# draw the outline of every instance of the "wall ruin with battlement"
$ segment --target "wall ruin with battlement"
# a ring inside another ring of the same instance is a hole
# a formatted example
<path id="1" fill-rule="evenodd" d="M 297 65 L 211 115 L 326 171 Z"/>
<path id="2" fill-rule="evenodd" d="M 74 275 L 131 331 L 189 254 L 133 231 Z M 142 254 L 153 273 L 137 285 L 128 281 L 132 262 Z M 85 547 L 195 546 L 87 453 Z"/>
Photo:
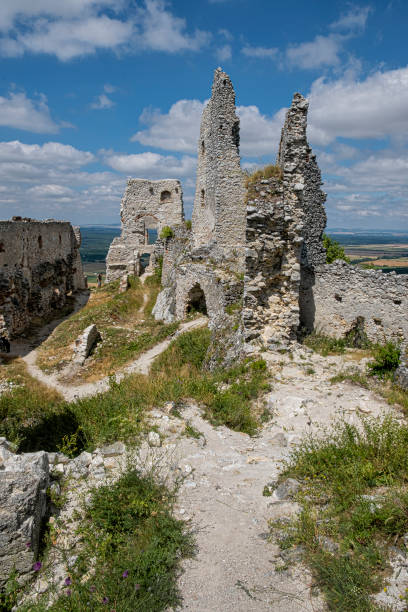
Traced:
<path id="1" fill-rule="evenodd" d="M 23 332 L 34 318 L 47 316 L 52 310 L 62 308 L 66 302 L 69 293 L 86 288 L 86 279 L 84 278 L 79 250 L 81 238 L 79 228 L 75 228 L 68 222 L 50 220 L 40 221 L 29 219 L 14 218 L 9 221 L 0 221 L 0 332 L 11 336 Z"/>

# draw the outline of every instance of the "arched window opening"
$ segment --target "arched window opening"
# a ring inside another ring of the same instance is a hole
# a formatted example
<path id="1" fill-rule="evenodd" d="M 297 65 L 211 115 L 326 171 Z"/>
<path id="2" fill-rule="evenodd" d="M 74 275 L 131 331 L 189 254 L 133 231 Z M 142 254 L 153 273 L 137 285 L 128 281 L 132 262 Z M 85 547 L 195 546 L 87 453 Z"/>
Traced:
<path id="1" fill-rule="evenodd" d="M 202 188 L 200 198 L 200 202 L 201 206 L 204 206 L 205 204 L 205 190 L 203 189 Z"/>
<path id="2" fill-rule="evenodd" d="M 198 312 L 202 314 L 207 315 L 207 307 L 204 293 L 200 285 L 197 282 L 191 289 L 188 294 L 186 310 L 186 314 L 190 314 Z"/>
<path id="3" fill-rule="evenodd" d="M 38 246 L 41 250 L 43 246 L 43 241 L 41 236 L 38 236 Z"/>
<path id="4" fill-rule="evenodd" d="M 160 201 L 163 202 L 170 202 L 172 198 L 171 199 L 171 195 L 170 191 L 164 190 L 166 191 L 161 192 Z"/>
<path id="5" fill-rule="evenodd" d="M 225 86 L 227 82 L 224 78 L 223 83 L 224 87 Z"/>

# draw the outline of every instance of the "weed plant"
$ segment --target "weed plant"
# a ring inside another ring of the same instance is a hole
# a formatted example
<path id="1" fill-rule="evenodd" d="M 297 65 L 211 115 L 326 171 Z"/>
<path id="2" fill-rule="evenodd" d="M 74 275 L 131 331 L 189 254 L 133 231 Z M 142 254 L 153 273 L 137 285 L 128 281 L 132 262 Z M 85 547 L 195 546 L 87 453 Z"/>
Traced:
<path id="1" fill-rule="evenodd" d="M 45 390 L 39 384 L 38 391 L 32 392 L 26 387 L 0 396 L 0 433 L 18 445 L 19 449 L 29 451 L 42 449 L 49 451 L 69 449 L 72 454 L 120 439 L 129 443 L 136 442 L 140 433 L 144 428 L 145 411 L 169 401 L 181 402 L 186 399 L 191 398 L 203 405 L 206 417 L 216 425 L 224 424 L 232 429 L 252 435 L 256 433 L 260 420 L 251 408 L 251 402 L 269 387 L 266 365 L 263 360 L 245 362 L 227 370 L 208 372 L 202 368 L 210 341 L 210 332 L 206 329 L 199 329 L 180 335 L 154 362 L 149 376 L 134 374 L 117 384 L 113 378 L 108 392 L 66 403 L 57 395 L 49 399 Z M 222 384 L 226 387 L 222 392 L 219 388 Z"/>
<path id="2" fill-rule="evenodd" d="M 129 470 L 115 484 L 103 486 L 93 490 L 91 500 L 79 530 L 79 534 L 83 544 L 75 565 L 65 579 L 64 592 L 51 607 L 41 604 L 18 608 L 23 612 L 42 612 L 47 609 L 53 612 L 76 612 L 84 610 L 114 610 L 122 612 L 158 612 L 179 607 L 181 600 L 177 585 L 180 561 L 194 553 L 194 546 L 191 534 L 187 532 L 183 522 L 173 517 L 172 509 L 175 493 L 154 478 L 152 474 L 144 475 L 135 470 Z"/>
<path id="3" fill-rule="evenodd" d="M 286 537 L 282 537 L 280 524 L 280 537 L 286 547 L 301 544 L 305 550 L 305 560 L 312 570 L 319 586 L 326 597 L 329 609 L 346 612 L 383 610 L 374 604 L 371 595 L 379 590 L 384 583 L 388 557 L 388 546 L 397 544 L 403 548 L 402 537 L 408 530 L 408 426 L 390 417 L 363 419 L 359 427 L 342 422 L 336 423 L 334 427 L 320 436 L 310 436 L 293 452 L 281 478 L 297 478 L 303 485 L 298 498 L 303 510 L 287 529 Z"/>

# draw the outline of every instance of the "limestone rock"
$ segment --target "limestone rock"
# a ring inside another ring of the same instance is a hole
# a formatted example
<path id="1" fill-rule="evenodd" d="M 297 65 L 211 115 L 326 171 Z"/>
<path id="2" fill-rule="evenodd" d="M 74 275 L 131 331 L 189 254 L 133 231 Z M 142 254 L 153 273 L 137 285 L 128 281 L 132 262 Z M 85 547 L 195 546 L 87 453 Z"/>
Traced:
<path id="1" fill-rule="evenodd" d="M 280 484 L 279 484 L 275 491 L 275 496 L 281 499 L 289 499 L 294 497 L 298 491 L 301 485 L 298 481 L 292 478 L 289 478 Z"/>
<path id="2" fill-rule="evenodd" d="M 160 436 L 157 432 L 151 431 L 148 435 L 148 442 L 149 446 L 154 447 L 160 447 L 161 445 L 161 441 Z"/>
<path id="3" fill-rule="evenodd" d="M 83 365 L 86 359 L 90 354 L 92 350 L 95 346 L 101 339 L 100 334 L 95 324 L 92 324 L 86 328 L 83 333 L 79 336 L 75 342 L 74 353 L 74 362 L 80 365 Z"/>
<path id="4" fill-rule="evenodd" d="M 155 305 L 152 311 L 155 320 L 160 320 L 166 323 L 172 323 L 175 319 L 175 301 L 174 294 L 171 288 L 167 287 L 162 290 L 159 294 L 156 301 Z"/>
<path id="5" fill-rule="evenodd" d="M 4 586 L 14 566 L 22 582 L 29 578 L 39 545 L 41 523 L 47 512 L 47 499 L 46 492 L 49 485 L 49 466 L 47 452 L 40 451 L 36 453 L 27 453 L 20 455 L 12 453 L 6 458 L 0 469 L 0 588 Z"/>

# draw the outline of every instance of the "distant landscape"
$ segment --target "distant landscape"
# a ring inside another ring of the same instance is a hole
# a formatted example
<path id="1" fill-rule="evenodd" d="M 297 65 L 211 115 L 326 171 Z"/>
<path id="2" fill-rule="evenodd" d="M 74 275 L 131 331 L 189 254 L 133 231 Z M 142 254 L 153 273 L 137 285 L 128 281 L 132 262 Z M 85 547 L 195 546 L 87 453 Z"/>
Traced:
<path id="1" fill-rule="evenodd" d="M 408 274 L 408 233 L 393 231 L 356 231 L 340 229 L 327 230 L 327 234 L 344 246 L 346 253 L 354 264 L 360 264 L 389 272 L 394 271 L 398 274 Z M 108 250 L 113 238 L 120 235 L 120 226 L 113 226 L 105 225 L 101 226 L 81 226 L 82 244 L 80 249 L 85 273 L 90 284 L 94 283 L 98 273 L 105 274 L 105 261 Z"/>

